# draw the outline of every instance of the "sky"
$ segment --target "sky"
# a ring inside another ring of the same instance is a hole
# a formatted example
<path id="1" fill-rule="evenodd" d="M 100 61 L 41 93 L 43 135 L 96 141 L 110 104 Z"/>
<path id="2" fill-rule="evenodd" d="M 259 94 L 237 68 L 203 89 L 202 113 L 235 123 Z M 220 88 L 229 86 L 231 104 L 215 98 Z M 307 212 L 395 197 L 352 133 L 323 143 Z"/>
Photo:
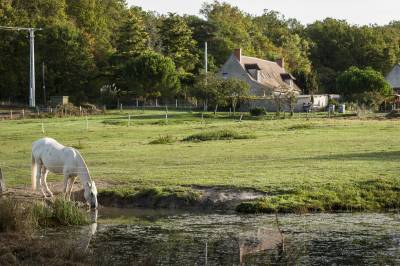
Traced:
<path id="1" fill-rule="evenodd" d="M 301 23 L 306 24 L 329 17 L 340 19 L 345 19 L 352 24 L 364 25 L 373 24 L 383 25 L 388 23 L 393 20 L 400 20 L 400 0 L 227 0 L 231 5 L 238 6 L 241 10 L 254 15 L 258 15 L 262 14 L 264 9 L 279 11 L 287 18 L 297 18 Z M 172 12 L 180 14 L 184 14 L 199 15 L 199 10 L 204 2 L 212 2 L 214 1 L 196 0 L 127 0 L 128 5 L 134 5 L 142 7 L 145 11 L 155 11 L 161 14 Z"/>

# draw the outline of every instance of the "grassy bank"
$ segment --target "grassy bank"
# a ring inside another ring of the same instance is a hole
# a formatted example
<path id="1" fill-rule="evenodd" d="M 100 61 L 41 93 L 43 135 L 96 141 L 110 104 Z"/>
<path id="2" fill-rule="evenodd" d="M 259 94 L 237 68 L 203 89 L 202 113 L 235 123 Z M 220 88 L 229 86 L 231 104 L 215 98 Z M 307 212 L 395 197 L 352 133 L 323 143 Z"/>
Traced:
<path id="1" fill-rule="evenodd" d="M 52 203 L 48 204 L 41 202 L 21 202 L 13 198 L 0 198 L 0 265 L 43 265 L 44 263 L 50 265 L 76 265 L 80 263 L 88 263 L 87 257 L 78 247 L 72 246 L 70 242 L 62 240 L 50 240 L 37 237 L 37 231 L 44 228 L 71 225 L 81 225 L 88 224 L 88 216 L 72 202 L 67 202 L 58 198 Z"/>
<path id="2" fill-rule="evenodd" d="M 250 210 L 254 204 L 257 211 L 280 211 L 317 210 L 323 211 L 346 210 L 377 210 L 400 207 L 400 185 L 398 181 L 398 163 L 400 159 L 400 141 L 398 137 L 399 119 L 364 119 L 339 117 L 328 119 L 322 113 L 309 118 L 296 115 L 291 119 L 276 119 L 271 115 L 255 120 L 245 116 L 242 122 L 225 114 L 216 115 L 206 114 L 202 117 L 200 113 L 169 112 L 167 122 L 163 111 L 132 111 L 130 124 L 128 121 L 128 112 L 115 112 L 111 114 L 89 117 L 87 131 L 85 117 L 44 119 L 43 123 L 46 135 L 54 138 L 66 145 L 80 147 L 95 180 L 100 180 L 114 184 L 118 191 L 121 186 L 168 189 L 195 186 L 229 187 L 239 189 L 247 188 L 268 193 L 266 199 L 242 206 L 243 210 Z M 40 120 L 20 120 L 16 121 L 0 121 L 0 144 L 2 148 L 0 155 L 0 164 L 10 186 L 30 183 L 30 148 L 33 141 L 43 136 Z M 207 137 L 209 141 L 180 141 L 187 138 L 210 136 L 210 132 L 233 132 L 239 136 L 253 136 L 245 139 Z M 49 174 L 49 180 L 61 180 L 60 176 Z M 153 142 L 166 145 L 148 145 Z"/>
<path id="3" fill-rule="evenodd" d="M 0 233 L 13 232 L 27 234 L 32 234 L 37 229 L 55 226 L 68 226 L 89 224 L 87 215 L 72 202 L 66 201 L 60 198 L 56 198 L 53 202 L 46 204 L 42 202 L 21 202 L 12 198 L 2 198 L 0 201 Z"/>

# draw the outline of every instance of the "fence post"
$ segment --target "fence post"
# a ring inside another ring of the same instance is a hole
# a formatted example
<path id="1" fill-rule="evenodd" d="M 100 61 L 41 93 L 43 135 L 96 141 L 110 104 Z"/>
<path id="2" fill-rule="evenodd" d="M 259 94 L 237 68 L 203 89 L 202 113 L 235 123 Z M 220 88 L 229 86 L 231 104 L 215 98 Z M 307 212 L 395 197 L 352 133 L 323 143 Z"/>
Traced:
<path id="1" fill-rule="evenodd" d="M 168 107 L 166 104 L 165 108 L 166 106 L 166 115 L 165 113 L 166 125 L 168 122 Z"/>
<path id="2" fill-rule="evenodd" d="M 88 132 L 89 125 L 88 124 L 88 120 L 87 113 L 85 117 L 86 119 L 86 129 Z"/>
<path id="3" fill-rule="evenodd" d="M 22 117 L 24 120 L 25 116 L 25 112 L 23 108 L 22 110 Z"/>
<path id="4" fill-rule="evenodd" d="M 122 113 L 123 107 L 122 102 L 120 105 L 120 110 Z"/>
<path id="5" fill-rule="evenodd" d="M 176 99 L 176 108 L 178 108 L 178 99 Z"/>
<path id="6" fill-rule="evenodd" d="M 4 193 L 6 191 L 5 180 L 3 175 L 2 168 L 0 168 L 0 194 Z"/>
<path id="7" fill-rule="evenodd" d="M 13 118 L 13 112 L 14 111 L 10 110 L 10 120 L 14 119 Z"/>
<path id="8" fill-rule="evenodd" d="M 41 123 L 42 133 L 45 134 L 44 124 L 42 120 Z"/>
<path id="9" fill-rule="evenodd" d="M 131 114 L 129 114 L 128 117 L 128 126 L 130 126 L 131 120 Z"/>
<path id="10" fill-rule="evenodd" d="M 137 98 L 136 100 L 136 106 L 138 109 L 139 106 L 139 102 Z"/>

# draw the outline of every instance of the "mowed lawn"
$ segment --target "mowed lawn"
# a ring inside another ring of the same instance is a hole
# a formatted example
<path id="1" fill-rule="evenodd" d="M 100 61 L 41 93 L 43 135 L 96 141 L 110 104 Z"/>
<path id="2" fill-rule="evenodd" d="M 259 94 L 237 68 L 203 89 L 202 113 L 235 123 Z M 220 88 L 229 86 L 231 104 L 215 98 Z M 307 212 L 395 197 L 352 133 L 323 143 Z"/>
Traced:
<path id="1" fill-rule="evenodd" d="M 87 131 L 85 117 L 26 120 L 0 121 L 0 164 L 10 186 L 28 184 L 30 180 L 30 149 L 33 141 L 44 136 L 42 132 L 42 120 L 46 136 L 53 137 L 65 145 L 79 147 L 85 159 L 94 179 L 132 186 L 172 186 L 186 185 L 223 186 L 243 188 L 254 188 L 275 195 L 305 191 L 333 190 L 337 187 L 349 189 L 360 184 L 369 184 L 375 182 L 389 182 L 393 191 L 399 190 L 400 164 L 400 120 L 366 120 L 338 118 L 300 118 L 273 120 L 245 120 L 239 122 L 224 115 L 214 118 L 211 114 L 207 114 L 202 122 L 200 113 L 169 112 L 168 124 L 165 123 L 165 113 L 154 111 L 132 111 L 130 126 L 128 126 L 128 112 L 89 117 Z M 239 133 L 256 135 L 254 139 L 209 141 L 201 142 L 183 142 L 182 139 L 192 134 L 221 129 L 229 129 Z M 148 144 L 153 140 L 168 135 L 177 141 L 171 144 Z M 61 176 L 50 174 L 49 180 L 62 180 Z"/>

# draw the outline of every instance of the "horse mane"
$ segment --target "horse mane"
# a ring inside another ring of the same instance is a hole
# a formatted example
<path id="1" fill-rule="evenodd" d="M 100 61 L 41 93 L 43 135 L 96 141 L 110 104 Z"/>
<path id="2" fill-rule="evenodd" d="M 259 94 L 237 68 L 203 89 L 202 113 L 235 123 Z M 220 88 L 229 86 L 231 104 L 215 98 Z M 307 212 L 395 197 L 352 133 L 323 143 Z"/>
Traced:
<path id="1" fill-rule="evenodd" d="M 88 167 L 84 159 L 81 154 L 77 149 L 73 148 L 72 148 L 75 153 L 76 153 L 77 157 L 82 165 L 82 166 L 79 167 L 79 171 L 80 173 L 79 175 L 81 179 L 82 182 L 83 176 L 82 176 L 80 171 L 83 171 L 84 169 L 85 173 L 84 174 L 86 175 L 88 179 L 87 181 L 92 182 L 92 181 Z"/>

